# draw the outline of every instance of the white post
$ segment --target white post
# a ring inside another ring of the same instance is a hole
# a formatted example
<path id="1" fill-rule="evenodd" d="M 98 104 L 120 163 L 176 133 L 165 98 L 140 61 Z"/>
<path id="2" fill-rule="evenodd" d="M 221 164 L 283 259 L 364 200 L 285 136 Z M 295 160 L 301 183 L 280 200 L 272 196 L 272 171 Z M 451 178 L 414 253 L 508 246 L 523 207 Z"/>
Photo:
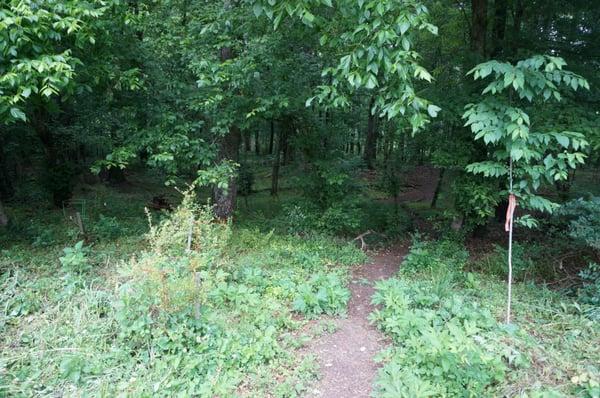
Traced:
<path id="1" fill-rule="evenodd" d="M 507 305 L 506 320 L 506 324 L 510 324 L 511 312 L 512 286 L 512 251 L 513 229 L 513 222 L 514 212 L 515 211 L 511 212 L 511 198 L 513 194 L 513 165 L 512 158 L 511 156 L 509 167 L 509 206 L 507 214 L 510 218 L 509 219 L 509 230 L 508 253 L 508 290 Z"/>

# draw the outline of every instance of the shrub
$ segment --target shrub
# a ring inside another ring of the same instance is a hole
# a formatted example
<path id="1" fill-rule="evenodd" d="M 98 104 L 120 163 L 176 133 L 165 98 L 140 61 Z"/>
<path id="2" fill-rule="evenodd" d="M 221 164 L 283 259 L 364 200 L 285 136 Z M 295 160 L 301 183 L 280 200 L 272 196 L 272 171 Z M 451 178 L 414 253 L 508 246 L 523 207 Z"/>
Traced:
<path id="1" fill-rule="evenodd" d="M 574 239 L 599 252 L 600 252 L 600 197 L 594 197 L 588 200 L 579 199 L 569 202 L 561 207 L 556 213 L 566 221 L 570 237 Z"/>
<path id="2" fill-rule="evenodd" d="M 356 201 L 350 200 L 345 200 L 343 201 L 334 203 L 325 210 L 317 223 L 319 230 L 322 231 L 338 235 L 347 235 L 357 232 L 361 225 L 362 217 L 361 213 L 357 205 Z"/>
<path id="3" fill-rule="evenodd" d="M 582 279 L 583 283 L 581 287 L 577 291 L 578 301 L 592 306 L 592 308 L 587 312 L 591 318 L 600 321 L 600 264 L 592 263 L 578 274 Z"/>
<path id="4" fill-rule="evenodd" d="M 103 240 L 113 240 L 123 235 L 125 231 L 125 229 L 119 222 L 116 217 L 110 217 L 100 214 L 98 221 L 93 225 L 92 229 L 92 233 L 99 238 Z"/>
<path id="5" fill-rule="evenodd" d="M 413 236 L 413 242 L 410 251 L 404 259 L 401 265 L 401 271 L 411 273 L 419 272 L 440 273 L 454 272 L 462 270 L 466 263 L 469 255 L 463 245 L 454 241 L 449 240 L 445 240 L 437 242 L 423 240 L 419 234 Z"/>
<path id="6" fill-rule="evenodd" d="M 88 248 L 84 247 L 84 241 L 79 241 L 72 247 L 67 247 L 62 250 L 64 254 L 59 260 L 64 270 L 70 273 L 79 273 L 87 271 L 92 267 L 87 256 Z"/>
<path id="7" fill-rule="evenodd" d="M 393 339 L 395 347 L 389 355 L 388 361 L 380 371 L 376 383 L 378 396 L 386 397 L 439 396 L 484 396 L 488 388 L 503 379 L 507 368 L 502 359 L 500 344 L 491 332 L 496 331 L 497 323 L 490 312 L 479 307 L 477 303 L 447 291 L 440 295 L 440 290 L 435 288 L 430 280 L 406 281 L 399 279 L 391 279 L 377 283 L 373 303 L 381 308 L 373 312 L 371 319 L 383 331 Z"/>
<path id="8" fill-rule="evenodd" d="M 350 297 L 350 293 L 339 276 L 330 272 L 329 274 L 319 274 L 314 276 L 308 281 L 298 286 L 293 304 L 295 310 L 306 315 L 319 315 L 324 313 L 328 315 L 337 315 L 345 312 L 347 303 Z"/>

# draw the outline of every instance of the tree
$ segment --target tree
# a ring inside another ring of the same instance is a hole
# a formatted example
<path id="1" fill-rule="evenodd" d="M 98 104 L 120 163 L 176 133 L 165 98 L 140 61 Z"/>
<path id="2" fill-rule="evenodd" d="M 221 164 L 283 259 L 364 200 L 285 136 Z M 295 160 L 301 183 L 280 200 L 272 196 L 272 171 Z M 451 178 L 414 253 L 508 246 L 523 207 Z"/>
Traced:
<path id="1" fill-rule="evenodd" d="M 490 149 L 488 160 L 471 164 L 466 168 L 469 172 L 489 178 L 506 178 L 506 189 L 500 194 L 509 196 L 509 212 L 507 218 L 509 237 L 509 256 L 508 299 L 506 321 L 510 323 L 512 271 L 512 241 L 513 219 L 512 215 L 517 199 L 525 209 L 552 212 L 558 205 L 536 193 L 543 182 L 551 184 L 567 179 L 569 169 L 574 169 L 584 163 L 586 156 L 583 150 L 589 145 L 583 135 L 577 132 L 545 130 L 552 122 L 532 120 L 523 107 L 516 106 L 515 102 L 521 102 L 535 111 L 535 106 L 550 100 L 561 101 L 560 87 L 575 90 L 582 88 L 589 89 L 589 83 L 581 76 L 562 69 L 566 64 L 562 58 L 550 56 L 535 56 L 518 62 L 516 65 L 494 61 L 479 64 L 468 73 L 476 79 L 493 78 L 483 91 L 484 99 L 478 103 L 468 105 L 463 117 L 475 136 L 475 140 L 482 140 Z M 530 217 L 523 217 L 519 222 L 532 227 L 536 222 Z"/>

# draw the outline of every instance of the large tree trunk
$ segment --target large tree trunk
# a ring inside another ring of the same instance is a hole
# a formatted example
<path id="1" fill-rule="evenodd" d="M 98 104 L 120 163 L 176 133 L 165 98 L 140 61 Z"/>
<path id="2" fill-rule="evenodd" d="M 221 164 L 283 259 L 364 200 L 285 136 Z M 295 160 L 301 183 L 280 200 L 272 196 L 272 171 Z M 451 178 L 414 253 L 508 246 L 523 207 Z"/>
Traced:
<path id="1" fill-rule="evenodd" d="M 235 209 L 237 193 L 237 179 L 235 176 L 229 179 L 227 189 L 223 189 L 215 186 L 213 190 L 214 210 L 215 216 L 224 220 L 232 216 Z M 228 134 L 221 139 L 218 161 L 231 161 L 238 162 L 239 158 L 239 149 L 241 138 L 241 132 L 236 126 L 232 126 Z"/>
<path id="2" fill-rule="evenodd" d="M 3 205 L 1 199 L 0 201 L 0 226 L 6 226 L 8 223 L 8 218 L 4 210 Z"/>
<path id="3" fill-rule="evenodd" d="M 472 7 L 471 24 L 471 49 L 483 57 L 485 55 L 486 43 L 487 19 L 487 0 L 471 0 Z"/>
<path id="4" fill-rule="evenodd" d="M 372 114 L 372 110 L 374 103 L 374 98 L 372 98 L 369 104 L 368 115 L 367 131 L 365 143 L 364 153 L 363 157 L 368 169 L 374 169 L 376 157 L 377 145 L 377 138 L 378 134 L 376 130 L 375 115 Z"/>
<path id="5" fill-rule="evenodd" d="M 495 0 L 494 5 L 494 24 L 492 34 L 492 46 L 493 46 L 491 55 L 493 59 L 503 52 L 504 45 L 505 35 L 507 15 L 507 6 L 508 8 L 507 0 Z"/>
<path id="6" fill-rule="evenodd" d="M 236 206 L 237 188 L 237 178 L 234 176 L 229 179 L 227 188 L 220 188 L 216 185 L 213 189 L 214 211 L 216 217 L 223 220 L 228 219 L 232 216 Z M 239 150 L 241 139 L 242 139 L 240 130 L 235 124 L 229 127 L 229 133 L 221 137 L 217 162 L 230 161 L 239 162 Z M 220 58 L 222 63 L 235 57 L 233 51 L 230 47 L 223 47 L 220 51 Z"/>
<path id="7" fill-rule="evenodd" d="M 75 170 L 72 164 L 64 159 L 64 150 L 61 151 L 55 137 L 49 127 L 50 117 L 44 105 L 40 105 L 36 111 L 32 114 L 31 121 L 31 125 L 42 143 L 44 149 L 46 162 L 45 167 L 44 183 L 47 189 L 51 192 L 53 202 L 56 207 L 61 207 L 70 200 L 73 190 L 72 180 L 75 174 Z M 69 124 L 68 120 L 63 124 Z"/>

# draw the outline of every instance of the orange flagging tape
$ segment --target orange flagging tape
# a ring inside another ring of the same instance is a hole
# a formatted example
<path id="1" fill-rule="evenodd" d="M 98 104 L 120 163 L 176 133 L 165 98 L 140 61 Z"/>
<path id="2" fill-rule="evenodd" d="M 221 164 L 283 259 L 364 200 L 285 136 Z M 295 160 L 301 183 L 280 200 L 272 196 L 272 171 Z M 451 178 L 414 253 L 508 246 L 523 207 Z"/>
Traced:
<path id="1" fill-rule="evenodd" d="M 513 218 L 515 209 L 517 205 L 517 200 L 515 195 L 510 193 L 509 198 L 509 203 L 507 209 L 505 225 L 505 232 L 509 232 L 510 227 L 510 223 Z"/>

